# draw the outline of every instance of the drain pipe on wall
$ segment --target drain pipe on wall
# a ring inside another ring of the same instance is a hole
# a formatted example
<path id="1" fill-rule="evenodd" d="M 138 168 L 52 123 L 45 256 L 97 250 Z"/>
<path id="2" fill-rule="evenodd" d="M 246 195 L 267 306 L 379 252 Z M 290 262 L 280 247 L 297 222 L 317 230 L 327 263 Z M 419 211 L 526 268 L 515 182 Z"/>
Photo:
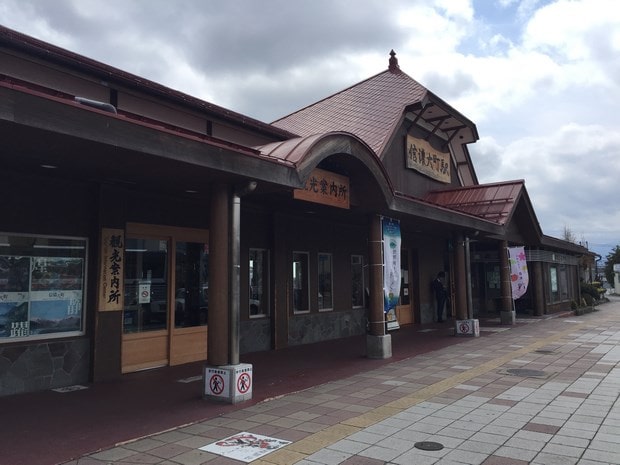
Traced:
<path id="1" fill-rule="evenodd" d="M 470 240 L 469 236 L 465 236 L 465 257 L 466 273 L 467 305 L 467 315 L 468 319 L 473 319 L 473 302 L 471 284 L 471 271 L 470 248 Z"/>
<path id="2" fill-rule="evenodd" d="M 239 358 L 240 338 L 240 209 L 241 197 L 251 193 L 256 189 L 257 181 L 250 181 L 245 186 L 235 189 L 232 196 L 231 233 L 231 264 L 230 287 L 231 291 L 230 300 L 230 318 L 229 357 L 231 365 L 238 365 L 240 362 Z"/>

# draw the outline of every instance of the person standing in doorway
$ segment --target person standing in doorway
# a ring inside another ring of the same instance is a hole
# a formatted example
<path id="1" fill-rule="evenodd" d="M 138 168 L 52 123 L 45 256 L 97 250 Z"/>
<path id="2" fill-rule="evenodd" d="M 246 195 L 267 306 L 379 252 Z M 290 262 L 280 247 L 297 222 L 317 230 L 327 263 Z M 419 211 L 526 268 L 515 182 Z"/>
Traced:
<path id="1" fill-rule="evenodd" d="M 443 317 L 444 309 L 447 298 L 447 291 L 444 283 L 445 277 L 445 271 L 440 271 L 432 282 L 432 289 L 434 293 L 436 302 L 437 322 L 443 322 Z"/>

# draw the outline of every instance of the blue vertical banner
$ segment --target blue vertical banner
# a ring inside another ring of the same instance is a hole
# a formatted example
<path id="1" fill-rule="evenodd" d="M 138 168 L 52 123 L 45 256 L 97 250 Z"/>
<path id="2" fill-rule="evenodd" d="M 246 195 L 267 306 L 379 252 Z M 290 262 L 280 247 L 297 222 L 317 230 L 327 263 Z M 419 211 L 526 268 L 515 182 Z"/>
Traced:
<path id="1" fill-rule="evenodd" d="M 384 312 L 387 313 L 395 309 L 400 297 L 401 277 L 401 238 L 400 225 L 399 221 L 383 217 L 382 220 L 383 245 L 384 273 L 383 287 L 384 293 Z"/>

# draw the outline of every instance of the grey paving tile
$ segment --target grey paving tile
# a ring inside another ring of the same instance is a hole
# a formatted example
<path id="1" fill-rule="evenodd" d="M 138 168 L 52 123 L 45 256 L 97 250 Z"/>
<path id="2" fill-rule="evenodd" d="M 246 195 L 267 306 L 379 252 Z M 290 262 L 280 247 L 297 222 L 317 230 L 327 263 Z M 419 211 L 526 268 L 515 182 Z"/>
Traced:
<path id="1" fill-rule="evenodd" d="M 98 460 L 108 461 L 113 462 L 121 460 L 133 455 L 135 455 L 136 451 L 127 449 L 123 447 L 116 447 L 110 449 L 95 453 L 90 455 L 91 458 Z"/>
<path id="2" fill-rule="evenodd" d="M 531 465 L 574 465 L 578 463 L 578 458 L 564 456 L 545 453 L 541 452 L 532 460 Z"/>
<path id="3" fill-rule="evenodd" d="M 373 445 L 364 450 L 359 453 L 359 455 L 366 457 L 382 460 L 388 462 L 392 460 L 402 454 L 406 450 L 398 450 L 386 447 L 382 447 L 382 445 Z"/>
<path id="4" fill-rule="evenodd" d="M 613 442 L 609 441 L 599 440 L 598 435 L 590 442 L 589 447 L 590 449 L 603 451 L 607 452 L 616 453 L 619 458 L 618 460 L 620 463 L 620 445 L 618 441 L 620 437 L 616 435 Z"/>
<path id="5" fill-rule="evenodd" d="M 555 455 L 578 458 L 581 457 L 586 448 L 577 447 L 568 445 L 564 445 L 555 443 L 550 443 L 545 446 L 542 452 Z"/>
<path id="6" fill-rule="evenodd" d="M 520 460 L 530 461 L 537 455 L 538 451 L 529 450 L 525 449 L 506 446 L 500 446 L 494 453 L 494 455 L 499 456 L 511 458 L 515 459 Z"/>
<path id="7" fill-rule="evenodd" d="M 588 449 L 583 453 L 582 459 L 587 460 L 596 461 L 614 465 L 618 463 L 618 457 L 617 453 L 613 452 L 603 451 L 592 449 Z"/>
<path id="8" fill-rule="evenodd" d="M 371 446 L 367 444 L 361 442 L 348 439 L 343 439 L 329 446 L 328 448 L 331 449 L 351 454 L 356 454 Z"/>
<path id="9" fill-rule="evenodd" d="M 545 442 L 531 440 L 522 438 L 512 437 L 506 441 L 505 446 L 508 447 L 522 449 L 535 452 L 539 452 L 546 446 Z"/>
<path id="10" fill-rule="evenodd" d="M 444 463 L 444 461 L 454 461 L 454 463 L 473 465 L 478 465 L 484 462 L 487 458 L 487 454 L 472 451 L 464 450 L 451 450 L 440 463 Z"/>
<path id="11" fill-rule="evenodd" d="M 341 451 L 329 449 L 323 449 L 307 457 L 307 460 L 311 463 L 316 463 L 324 465 L 337 465 L 351 456 L 353 454 L 346 453 Z"/>

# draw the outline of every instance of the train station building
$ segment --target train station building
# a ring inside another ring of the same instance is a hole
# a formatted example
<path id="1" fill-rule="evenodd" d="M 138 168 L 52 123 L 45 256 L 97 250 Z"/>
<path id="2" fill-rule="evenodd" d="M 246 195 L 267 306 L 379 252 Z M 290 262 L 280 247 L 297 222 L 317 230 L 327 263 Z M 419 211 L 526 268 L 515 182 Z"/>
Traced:
<path id="1" fill-rule="evenodd" d="M 445 318 L 464 321 L 487 313 L 509 318 L 521 312 L 537 316 L 565 310 L 580 301 L 579 288 L 593 255 L 584 247 L 543 234 L 523 179 L 479 184 L 468 148 L 479 139 L 476 124 L 401 70 L 395 53 L 386 56 L 386 68 L 378 74 L 271 123 L 262 122 L 0 26 L 0 212 L 0 396 L 113 379 L 138 370 L 202 361 L 213 367 L 238 364 L 243 354 L 366 334 L 368 357 L 390 357 L 389 333 L 400 326 L 434 322 L 437 316 L 430 282 L 443 270 L 449 295 Z M 514 300 L 509 250 L 521 248 L 529 282 L 523 295 Z"/>

